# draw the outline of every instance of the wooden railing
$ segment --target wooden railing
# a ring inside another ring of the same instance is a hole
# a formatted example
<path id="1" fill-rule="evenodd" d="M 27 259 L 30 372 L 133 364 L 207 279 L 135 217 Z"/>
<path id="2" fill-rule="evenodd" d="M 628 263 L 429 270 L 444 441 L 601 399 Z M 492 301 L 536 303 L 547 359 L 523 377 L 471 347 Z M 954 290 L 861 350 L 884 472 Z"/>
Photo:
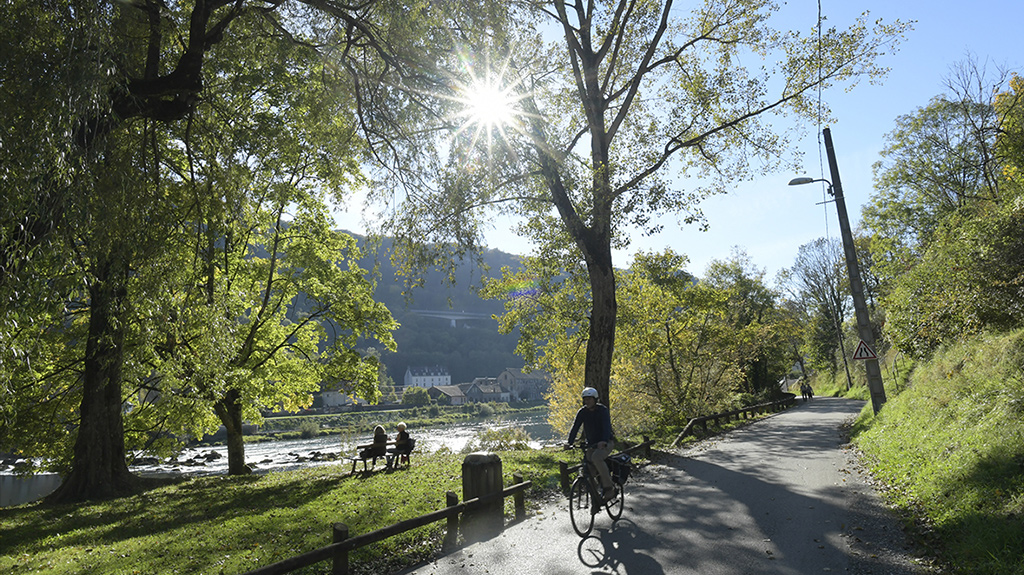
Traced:
<path id="1" fill-rule="evenodd" d="M 581 464 L 576 464 L 571 466 L 565 462 L 559 462 L 560 480 L 561 489 L 564 493 L 568 493 L 571 480 L 571 475 L 580 469 Z M 641 443 L 618 452 L 618 454 L 631 454 L 641 450 L 644 450 L 644 457 L 650 458 L 650 449 L 654 442 L 643 436 L 644 441 Z"/>
<path id="2" fill-rule="evenodd" d="M 677 447 L 684 438 L 694 432 L 695 426 L 700 425 L 706 434 L 709 421 L 718 427 L 721 421 L 731 421 L 733 417 L 747 419 L 751 416 L 755 416 L 761 413 L 771 411 L 778 411 L 795 403 L 795 395 L 787 393 L 785 398 L 772 402 L 750 406 L 735 410 L 711 415 L 692 418 L 672 443 L 670 447 Z"/>
<path id="3" fill-rule="evenodd" d="M 349 571 L 348 555 L 350 551 L 381 541 L 393 536 L 442 520 L 447 520 L 446 533 L 441 547 L 446 551 L 456 547 L 459 528 L 459 515 L 467 510 L 471 511 L 497 499 L 512 496 L 514 500 L 515 520 L 519 521 L 525 518 L 525 501 L 523 492 L 533 483 L 524 481 L 520 472 L 514 472 L 513 477 L 514 484 L 505 488 L 501 491 L 459 503 L 457 495 L 451 491 L 446 492 L 446 508 L 424 515 L 399 522 L 375 531 L 353 537 L 349 536 L 348 526 L 342 523 L 334 523 L 333 528 L 333 540 L 332 544 L 248 572 L 243 575 L 276 575 L 288 573 L 324 561 L 333 560 L 333 575 L 347 575 Z"/>

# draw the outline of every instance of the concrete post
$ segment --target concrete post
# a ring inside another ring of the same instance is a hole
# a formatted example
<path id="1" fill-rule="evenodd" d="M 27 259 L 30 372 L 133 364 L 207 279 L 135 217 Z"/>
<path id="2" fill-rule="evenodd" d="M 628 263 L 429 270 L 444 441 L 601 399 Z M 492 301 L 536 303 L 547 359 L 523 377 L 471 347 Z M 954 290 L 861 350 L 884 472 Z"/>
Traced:
<path id="1" fill-rule="evenodd" d="M 462 467 L 463 489 L 463 501 L 494 494 L 499 494 L 503 490 L 502 467 L 500 457 L 495 453 L 477 452 L 466 455 Z M 491 500 L 464 512 L 461 527 L 464 540 L 468 543 L 480 541 L 499 535 L 503 528 L 503 498 L 498 495 Z"/>
<path id="2" fill-rule="evenodd" d="M 875 349 L 874 337 L 863 292 L 863 286 L 841 184 L 835 153 L 829 128 L 823 128 L 823 133 L 828 161 L 832 178 L 831 189 L 836 204 L 840 228 L 847 266 L 858 329 L 859 337 L 871 350 Z M 865 362 L 867 381 L 874 413 L 878 413 L 887 401 L 880 369 L 877 359 L 867 359 Z"/>

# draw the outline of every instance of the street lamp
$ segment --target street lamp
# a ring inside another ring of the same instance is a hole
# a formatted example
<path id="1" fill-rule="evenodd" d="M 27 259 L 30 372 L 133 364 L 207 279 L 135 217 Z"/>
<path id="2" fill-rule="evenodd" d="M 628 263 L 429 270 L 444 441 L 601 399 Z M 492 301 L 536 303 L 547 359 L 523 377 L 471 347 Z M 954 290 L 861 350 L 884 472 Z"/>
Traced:
<path id="1" fill-rule="evenodd" d="M 828 184 L 828 191 L 834 198 L 837 209 L 840 228 L 857 322 L 858 331 L 861 341 L 858 351 L 866 346 L 870 356 L 874 356 L 874 339 L 863 291 L 863 286 L 844 198 L 838 169 L 829 128 L 824 128 L 823 132 L 832 180 L 798 177 L 791 180 L 788 185 L 801 185 L 817 182 L 824 182 Z M 865 362 L 868 384 L 874 413 L 878 413 L 886 401 L 886 396 L 877 357 L 869 357 Z"/>

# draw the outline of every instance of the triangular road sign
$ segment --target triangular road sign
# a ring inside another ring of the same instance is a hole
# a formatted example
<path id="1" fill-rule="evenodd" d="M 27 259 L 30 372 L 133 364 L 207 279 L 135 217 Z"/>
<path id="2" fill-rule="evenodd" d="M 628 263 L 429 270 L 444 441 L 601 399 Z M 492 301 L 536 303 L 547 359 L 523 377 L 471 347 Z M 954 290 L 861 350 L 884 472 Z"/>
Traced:
<path id="1" fill-rule="evenodd" d="M 873 350 L 862 340 L 861 340 L 853 356 L 853 360 L 860 360 L 877 359 L 877 356 Z"/>

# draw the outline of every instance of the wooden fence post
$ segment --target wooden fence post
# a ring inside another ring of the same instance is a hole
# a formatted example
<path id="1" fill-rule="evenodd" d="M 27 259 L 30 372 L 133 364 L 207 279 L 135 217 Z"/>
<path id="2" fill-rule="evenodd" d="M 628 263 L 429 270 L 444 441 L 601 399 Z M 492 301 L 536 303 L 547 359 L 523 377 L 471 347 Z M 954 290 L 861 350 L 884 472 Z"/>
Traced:
<path id="1" fill-rule="evenodd" d="M 465 456 L 462 466 L 463 500 L 468 501 L 472 499 L 499 494 L 503 491 L 502 464 L 500 457 L 496 453 L 476 452 Z M 497 536 L 503 531 L 503 498 L 499 495 L 467 508 L 463 515 L 460 526 L 464 539 L 468 542 L 478 542 Z"/>
<path id="2" fill-rule="evenodd" d="M 570 487 L 568 465 L 566 462 L 559 462 L 559 466 L 560 480 L 561 488 L 563 493 L 568 493 Z"/>
<path id="3" fill-rule="evenodd" d="M 447 531 L 444 537 L 442 545 L 442 550 L 449 551 L 457 545 L 457 540 L 459 529 L 459 515 L 456 511 L 447 517 Z M 446 491 L 446 507 L 453 507 L 458 505 L 458 496 L 452 491 Z"/>
<path id="4" fill-rule="evenodd" d="M 514 493 L 513 496 L 515 512 L 515 519 L 518 521 L 524 520 L 526 515 L 525 510 L 525 502 L 523 489 Z M 513 483 L 518 484 L 523 483 L 523 476 L 522 472 L 517 471 L 513 473 Z"/>
<path id="5" fill-rule="evenodd" d="M 650 454 L 651 450 L 649 437 L 645 435 L 642 436 L 645 447 L 644 448 L 644 457 L 650 460 Z"/>
<path id="6" fill-rule="evenodd" d="M 348 575 L 349 571 L 348 550 L 335 550 L 333 556 L 333 566 L 332 575 Z M 349 538 L 349 529 L 347 525 L 342 523 L 333 523 L 333 543 L 339 543 Z"/>

